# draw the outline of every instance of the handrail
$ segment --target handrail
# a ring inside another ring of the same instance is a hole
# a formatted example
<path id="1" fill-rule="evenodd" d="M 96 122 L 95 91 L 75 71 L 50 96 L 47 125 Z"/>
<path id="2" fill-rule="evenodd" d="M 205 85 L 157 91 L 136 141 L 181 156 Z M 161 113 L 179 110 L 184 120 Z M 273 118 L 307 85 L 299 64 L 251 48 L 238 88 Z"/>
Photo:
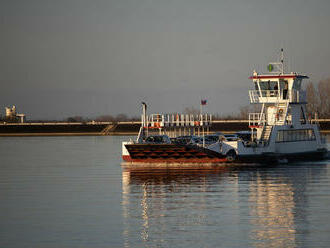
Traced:
<path id="1" fill-rule="evenodd" d="M 249 126 L 261 126 L 265 125 L 266 120 L 265 119 L 265 114 L 263 113 L 249 113 Z"/>
<path id="2" fill-rule="evenodd" d="M 280 99 L 282 95 L 283 95 L 281 91 L 277 90 L 249 90 L 249 94 L 251 103 L 257 103 L 262 102 L 259 100 L 264 100 L 265 97 L 265 100 L 270 101 L 268 100 Z"/>
<path id="3" fill-rule="evenodd" d="M 206 126 L 210 126 L 212 122 L 212 115 L 208 114 L 204 113 L 206 114 L 195 115 L 189 114 L 152 114 L 148 116 L 148 123 L 149 123 L 151 127 L 157 128 L 170 127 L 178 127 L 201 126 L 199 127 Z"/>
<path id="4" fill-rule="evenodd" d="M 249 90 L 250 103 L 254 103 L 271 102 L 275 103 L 281 100 L 290 100 L 290 102 L 306 102 L 306 91 L 302 90 L 291 89 L 286 91 L 284 90 Z"/>

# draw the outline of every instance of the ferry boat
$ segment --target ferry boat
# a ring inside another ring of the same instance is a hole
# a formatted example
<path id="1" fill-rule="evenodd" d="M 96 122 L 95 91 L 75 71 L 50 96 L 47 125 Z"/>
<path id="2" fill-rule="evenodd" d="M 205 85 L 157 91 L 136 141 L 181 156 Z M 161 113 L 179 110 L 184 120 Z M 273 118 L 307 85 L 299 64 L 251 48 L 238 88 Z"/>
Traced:
<path id="1" fill-rule="evenodd" d="M 327 156 L 326 142 L 321 136 L 318 124 L 311 122 L 307 115 L 306 108 L 306 93 L 302 88 L 302 81 L 309 77 L 294 72 L 284 73 L 283 52 L 282 49 L 280 62 L 270 63 L 268 67 L 269 72 L 264 74 L 258 74 L 255 70 L 250 78 L 255 88 L 249 91 L 250 103 L 260 105 L 260 113 L 249 113 L 249 126 L 251 130 L 251 140 L 236 139 L 232 140 L 224 138 L 221 134 L 214 142 L 209 143 L 205 136 L 212 122 L 212 116 L 201 112 L 198 116 L 179 114 L 155 114 L 147 117 L 145 103 L 143 103 L 142 125 L 136 141 L 122 142 L 123 161 L 134 163 L 224 163 L 232 162 L 257 163 L 289 162 L 295 160 L 319 160 Z M 198 136 L 202 142 L 180 143 L 178 137 L 183 135 Z"/>
<path id="2" fill-rule="evenodd" d="M 205 133 L 209 133 L 209 128 L 212 122 L 212 116 L 208 114 L 201 114 L 196 116 L 185 114 L 153 114 L 149 116 L 146 115 L 147 105 L 143 102 L 143 113 L 141 119 L 142 124 L 136 141 L 131 140 L 127 142 L 122 142 L 122 157 L 124 161 L 138 163 L 170 163 L 174 164 L 191 163 L 222 163 L 227 161 L 226 156 L 216 151 L 209 149 L 205 143 Z"/>

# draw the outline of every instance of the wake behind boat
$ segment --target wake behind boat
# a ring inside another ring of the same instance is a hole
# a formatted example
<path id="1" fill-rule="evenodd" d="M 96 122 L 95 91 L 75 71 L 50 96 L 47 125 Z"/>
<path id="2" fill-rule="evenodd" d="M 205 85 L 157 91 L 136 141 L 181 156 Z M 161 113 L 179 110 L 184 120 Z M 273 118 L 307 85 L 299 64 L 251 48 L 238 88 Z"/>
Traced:
<path id="1" fill-rule="evenodd" d="M 207 135 L 212 122 L 212 116 L 201 112 L 198 116 L 183 114 L 155 114 L 147 116 L 147 105 L 143 103 L 142 125 L 136 141 L 123 142 L 123 160 L 132 163 L 190 163 L 194 164 L 213 163 L 217 164 L 230 162 L 247 163 L 260 163 L 289 162 L 295 160 L 319 160 L 325 158 L 328 154 L 325 139 L 321 137 L 318 124 L 312 122 L 307 118 L 306 103 L 306 93 L 302 88 L 302 81 L 309 77 L 296 73 L 284 73 L 283 54 L 282 49 L 281 61 L 269 64 L 269 74 L 258 74 L 255 70 L 250 78 L 254 86 L 254 90 L 249 91 L 250 103 L 260 105 L 260 113 L 249 113 L 249 126 L 251 130 L 251 135 L 249 139 L 236 137 L 230 138 L 221 134 Z"/>

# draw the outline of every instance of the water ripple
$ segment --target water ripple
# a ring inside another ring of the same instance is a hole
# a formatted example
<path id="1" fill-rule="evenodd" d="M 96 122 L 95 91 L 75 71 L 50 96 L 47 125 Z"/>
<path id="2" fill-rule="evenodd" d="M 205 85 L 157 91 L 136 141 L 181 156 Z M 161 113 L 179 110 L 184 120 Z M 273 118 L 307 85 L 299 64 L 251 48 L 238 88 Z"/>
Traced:
<path id="1" fill-rule="evenodd" d="M 0 247 L 327 247 L 330 241 L 328 233 L 330 229 L 330 192 L 330 160 L 273 166 L 238 166 L 200 170 L 163 170 L 155 169 L 133 171 L 120 166 L 120 154 L 121 142 L 128 137 L 32 137 L 30 138 L 5 138 L 0 140 L 1 171 L 0 176 Z"/>

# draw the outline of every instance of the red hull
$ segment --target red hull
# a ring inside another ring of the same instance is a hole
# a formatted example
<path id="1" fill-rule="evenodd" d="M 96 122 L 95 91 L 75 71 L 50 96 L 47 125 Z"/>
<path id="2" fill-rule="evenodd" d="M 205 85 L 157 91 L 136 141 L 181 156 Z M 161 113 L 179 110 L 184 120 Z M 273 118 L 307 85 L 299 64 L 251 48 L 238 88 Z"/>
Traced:
<path id="1" fill-rule="evenodd" d="M 210 150 L 201 147 L 193 146 L 188 146 L 172 144 L 129 144 L 125 146 L 128 151 L 130 155 L 123 155 L 123 160 L 127 162 L 148 163 L 197 163 L 201 164 L 206 163 L 222 163 L 227 162 L 226 157 L 220 154 Z"/>
<path id="2" fill-rule="evenodd" d="M 205 158 L 201 159 L 193 158 L 188 158 L 184 159 L 184 158 L 177 159 L 169 158 L 165 159 L 159 158 L 154 158 L 138 159 L 134 159 L 129 156 L 122 156 L 122 157 L 125 162 L 129 162 L 148 163 L 200 163 L 198 164 L 205 163 L 222 163 L 227 162 L 227 159 L 225 158 Z"/>

